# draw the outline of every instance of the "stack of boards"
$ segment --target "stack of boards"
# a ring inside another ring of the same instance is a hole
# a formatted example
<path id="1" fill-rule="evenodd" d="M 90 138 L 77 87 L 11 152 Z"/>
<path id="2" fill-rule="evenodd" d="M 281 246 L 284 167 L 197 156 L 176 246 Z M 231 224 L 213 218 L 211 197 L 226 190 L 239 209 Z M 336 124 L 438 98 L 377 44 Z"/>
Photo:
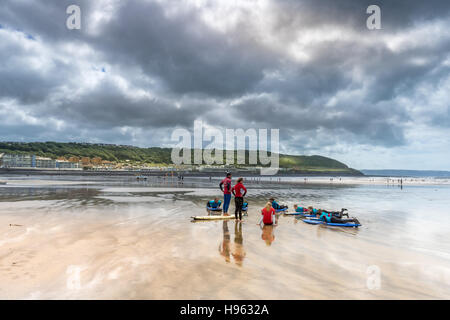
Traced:
<path id="1" fill-rule="evenodd" d="M 300 216 L 308 219 L 303 219 L 302 221 L 309 224 L 318 225 L 334 226 L 339 227 L 354 227 L 356 228 L 362 225 L 354 223 L 328 223 L 323 221 L 319 219 L 314 215 L 305 214 L 303 213 L 295 212 L 293 213 L 286 213 L 283 215 L 290 216 Z"/>
<path id="2" fill-rule="evenodd" d="M 297 216 L 301 216 L 309 219 L 303 219 L 302 221 L 308 224 L 317 225 L 322 225 L 340 227 L 354 227 L 356 228 L 362 225 L 354 223 L 328 223 L 315 218 L 315 215 L 310 215 L 297 212 L 293 213 L 284 213 L 284 215 Z M 234 215 L 225 216 L 223 215 L 215 215 L 211 216 L 192 216 L 191 218 L 196 221 L 202 221 L 224 220 L 235 219 Z M 218 209 L 208 208 L 208 210 L 213 211 L 222 211 L 222 209 Z M 281 209 L 276 212 L 281 212 L 286 211 L 286 209 Z"/>
<path id="3" fill-rule="evenodd" d="M 284 213 L 284 215 L 289 216 L 301 216 L 307 218 L 314 218 L 315 216 L 316 215 L 312 215 L 298 212 L 294 212 L 292 213 Z"/>
<path id="4" fill-rule="evenodd" d="M 334 226 L 341 227 L 354 227 L 356 228 L 362 225 L 359 224 L 353 223 L 330 223 L 322 221 L 318 219 L 305 219 L 302 221 L 309 224 L 318 225 Z"/>

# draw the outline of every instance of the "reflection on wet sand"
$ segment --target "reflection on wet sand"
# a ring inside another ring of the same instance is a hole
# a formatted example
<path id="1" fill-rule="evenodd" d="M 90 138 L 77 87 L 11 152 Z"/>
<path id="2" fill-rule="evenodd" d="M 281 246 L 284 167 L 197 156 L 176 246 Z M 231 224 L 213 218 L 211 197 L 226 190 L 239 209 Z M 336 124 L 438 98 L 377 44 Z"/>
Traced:
<path id="1" fill-rule="evenodd" d="M 247 199 L 251 207 L 244 223 L 232 221 L 206 221 L 194 224 L 189 222 L 192 215 L 204 215 L 205 201 L 217 195 L 217 186 L 204 183 L 203 188 L 187 183 L 184 188 L 140 186 L 133 182 L 98 181 L 97 185 L 82 186 L 0 187 L 0 298 L 16 299 L 278 299 L 411 299 L 450 298 L 450 244 L 448 240 L 450 217 L 446 214 L 450 205 L 448 194 L 450 187 L 406 187 L 402 192 L 379 186 L 366 186 L 347 188 L 321 187 L 285 188 L 264 183 L 264 188 L 252 188 Z M 269 247 L 275 240 L 275 226 L 265 226 L 260 229 L 256 224 L 260 217 L 260 211 L 269 196 L 276 196 L 291 207 L 295 203 L 304 203 L 327 208 L 340 208 L 345 205 L 364 224 L 358 230 L 309 225 L 289 216 L 281 216 L 278 221 L 275 247 Z M 381 286 L 377 289 L 368 288 L 368 269 L 376 266 L 381 272 Z M 79 279 L 79 284 L 71 285 L 75 274 Z"/>
<path id="2" fill-rule="evenodd" d="M 235 222 L 235 232 L 234 245 L 235 243 L 233 254 L 232 254 L 236 264 L 239 266 L 242 266 L 244 258 L 246 254 L 244 248 L 243 243 L 242 226 L 242 222 Z"/>
<path id="3" fill-rule="evenodd" d="M 240 222 L 235 222 L 235 228 L 234 247 L 231 251 L 231 240 L 230 232 L 228 226 L 228 221 L 223 221 L 223 227 L 222 225 L 223 233 L 223 240 L 219 247 L 219 251 L 220 255 L 224 257 L 225 260 L 228 264 L 231 260 L 230 255 L 232 256 L 237 266 L 243 266 L 243 261 L 246 255 L 243 244 L 242 223 Z"/>
<path id="4" fill-rule="evenodd" d="M 265 241 L 266 245 L 269 246 L 273 243 L 275 239 L 274 230 L 274 226 L 272 225 L 265 225 L 261 228 L 262 230 L 261 239 Z"/>
<path id="5" fill-rule="evenodd" d="M 223 240 L 221 244 L 219 246 L 219 250 L 220 254 L 224 257 L 226 262 L 229 263 L 230 261 L 230 233 L 228 227 L 228 223 L 227 221 L 223 221 Z"/>

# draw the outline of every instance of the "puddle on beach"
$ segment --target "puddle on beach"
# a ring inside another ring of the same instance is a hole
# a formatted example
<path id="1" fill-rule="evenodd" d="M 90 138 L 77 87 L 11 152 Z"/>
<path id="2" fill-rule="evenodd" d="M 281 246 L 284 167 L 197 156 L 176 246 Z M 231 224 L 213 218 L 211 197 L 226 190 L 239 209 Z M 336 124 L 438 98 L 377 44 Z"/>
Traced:
<path id="1" fill-rule="evenodd" d="M 206 214 L 205 202 L 221 192 L 216 188 L 217 181 L 206 179 L 185 179 L 184 183 L 154 179 L 145 183 L 137 183 L 129 179 L 94 179 L 83 184 L 67 183 L 62 179 L 56 185 L 46 182 L 52 179 L 44 177 L 29 185 L 25 182 L 0 188 L 0 298 L 8 299 L 290 299 L 413 299 L 450 298 L 450 240 L 448 235 L 450 230 L 448 186 L 412 186 L 401 189 L 384 186 L 362 185 L 334 186 L 248 183 L 249 212 L 242 224 L 233 220 L 192 222 L 190 216 Z M 258 227 L 259 211 L 270 196 L 274 196 L 291 207 L 295 203 L 333 209 L 346 208 L 364 224 L 360 229 L 344 229 L 309 225 L 294 217 L 280 216 L 278 226 Z"/>

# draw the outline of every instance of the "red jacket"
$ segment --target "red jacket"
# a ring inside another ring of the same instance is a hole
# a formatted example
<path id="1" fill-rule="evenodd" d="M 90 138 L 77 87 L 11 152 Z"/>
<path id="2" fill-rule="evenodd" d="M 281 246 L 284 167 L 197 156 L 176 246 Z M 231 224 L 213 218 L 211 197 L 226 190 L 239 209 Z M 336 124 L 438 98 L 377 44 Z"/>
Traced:
<path id="1" fill-rule="evenodd" d="M 224 194 L 231 194 L 231 188 L 232 190 L 231 183 L 231 179 L 227 177 L 221 181 L 219 185 L 222 190 Z M 223 190 L 222 188 L 223 185 Z"/>
<path id="2" fill-rule="evenodd" d="M 239 182 L 232 188 L 233 195 L 235 195 L 235 197 L 244 197 L 246 195 L 247 191 L 247 190 L 243 184 Z M 244 192 L 241 191 L 243 190 Z"/>
<path id="3" fill-rule="evenodd" d="M 266 224 L 273 224 L 272 215 L 275 214 L 275 210 L 274 208 L 270 208 L 268 211 L 266 208 L 263 208 L 261 212 L 261 213 L 263 216 L 263 223 Z"/>

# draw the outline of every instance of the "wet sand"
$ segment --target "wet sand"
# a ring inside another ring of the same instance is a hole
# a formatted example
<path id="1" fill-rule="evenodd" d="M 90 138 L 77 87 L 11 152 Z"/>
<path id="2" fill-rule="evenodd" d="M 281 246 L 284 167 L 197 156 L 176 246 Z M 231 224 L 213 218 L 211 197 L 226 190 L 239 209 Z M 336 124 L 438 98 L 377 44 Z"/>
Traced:
<path id="1" fill-rule="evenodd" d="M 191 222 L 189 216 L 205 214 L 204 203 L 218 191 L 207 184 L 197 189 L 188 183 L 182 188 L 148 185 L 101 185 L 97 182 L 92 186 L 69 185 L 28 189 L 0 187 L 0 298 L 7 299 L 450 299 L 449 217 L 433 224 L 430 218 L 423 218 L 423 210 L 430 206 L 439 214 L 447 211 L 446 202 L 437 202 L 449 189 L 405 189 L 401 191 L 378 187 L 337 188 L 329 187 L 272 189 L 262 185 L 249 190 L 249 215 L 242 224 L 233 221 Z M 292 217 L 280 217 L 278 226 L 261 228 L 255 224 L 259 219 L 259 209 L 272 193 L 291 206 L 299 200 L 324 207 L 337 208 L 346 205 L 351 213 L 359 218 L 364 226 L 358 229 L 339 229 L 308 225 Z M 380 286 L 373 282 L 370 271 L 380 269 Z"/>

